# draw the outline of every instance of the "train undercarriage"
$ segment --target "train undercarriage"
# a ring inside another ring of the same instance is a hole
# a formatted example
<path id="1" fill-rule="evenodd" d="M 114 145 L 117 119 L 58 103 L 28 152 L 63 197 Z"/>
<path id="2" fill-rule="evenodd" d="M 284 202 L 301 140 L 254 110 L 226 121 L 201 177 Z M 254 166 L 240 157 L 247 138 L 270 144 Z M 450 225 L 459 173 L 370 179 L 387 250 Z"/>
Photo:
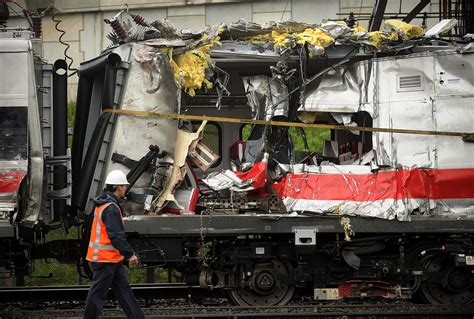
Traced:
<path id="1" fill-rule="evenodd" d="M 296 222 L 287 217 L 279 218 L 266 215 L 256 217 L 196 216 L 185 222 L 179 217 L 169 217 L 166 221 L 161 217 L 149 217 L 145 223 L 139 220 L 129 220 L 126 225 L 135 230 L 141 229 L 140 233 L 131 233 L 131 241 L 143 264 L 160 266 L 177 270 L 185 283 L 208 289 L 222 289 L 236 305 L 285 305 L 296 295 L 308 295 L 317 300 L 357 299 L 368 298 L 405 299 L 414 298 L 436 304 L 468 304 L 474 299 L 473 255 L 472 234 L 463 232 L 445 234 L 442 224 L 447 228 L 456 227 L 459 222 L 446 220 L 433 221 L 432 229 L 424 225 L 425 231 L 419 232 L 420 224 L 415 221 L 407 223 L 355 218 L 352 222 L 357 235 L 348 242 L 337 218 L 304 218 Z M 183 236 L 176 237 L 173 228 L 177 225 L 185 229 Z M 155 224 L 158 230 L 148 234 L 142 227 L 151 228 Z M 394 231 L 382 231 L 391 227 Z M 406 230 L 398 232 L 402 227 Z"/>

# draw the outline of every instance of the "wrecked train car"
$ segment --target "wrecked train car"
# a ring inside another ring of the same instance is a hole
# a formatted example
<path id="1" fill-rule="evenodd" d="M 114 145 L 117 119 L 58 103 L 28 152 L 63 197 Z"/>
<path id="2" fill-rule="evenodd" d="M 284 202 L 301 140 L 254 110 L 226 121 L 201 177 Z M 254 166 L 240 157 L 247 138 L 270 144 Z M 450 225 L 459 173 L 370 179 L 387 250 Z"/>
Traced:
<path id="1" fill-rule="evenodd" d="M 100 193 L 107 171 L 118 168 L 127 171 L 132 185 L 124 204 L 129 215 L 124 224 L 143 264 L 162 265 L 180 271 L 186 283 L 227 291 L 234 302 L 241 305 L 281 305 L 290 301 L 295 291 L 313 293 L 316 299 L 334 299 L 376 295 L 388 298 L 406 298 L 419 293 L 430 303 L 470 303 L 474 297 L 471 270 L 473 257 L 472 232 L 474 161 L 472 94 L 474 80 L 471 70 L 474 60 L 470 43 L 447 43 L 438 35 L 456 21 L 443 21 L 424 36 L 422 28 L 393 20 L 387 21 L 387 32 L 369 32 L 340 23 L 313 25 L 291 21 L 261 25 L 240 21 L 231 25 L 214 26 L 200 33 L 178 32 L 165 21 L 120 24 L 113 20 L 112 45 L 98 58 L 81 64 L 76 124 L 73 145 L 73 206 L 86 214 L 91 211 L 91 200 Z M 309 151 L 305 128 L 327 128 L 327 139 L 320 154 Z M 295 131 L 303 140 L 306 152 L 295 152 Z M 342 296 L 344 285 L 358 288 Z"/>
<path id="2" fill-rule="evenodd" d="M 469 73 L 470 47 L 452 47 L 416 44 L 419 40 L 394 42 L 399 38 L 421 36 L 421 31 L 410 25 L 400 26 L 394 21 L 389 21 L 392 32 L 365 33 L 337 23 L 328 23 L 317 29 L 302 23 L 289 23 L 264 28 L 244 23 L 210 28 L 203 33 L 182 35 L 165 23 L 130 30 L 116 43 L 127 42 L 110 49 L 102 56 L 81 65 L 78 110 L 73 151 L 76 178 L 73 203 L 79 210 L 90 211 L 91 200 L 101 191 L 104 173 L 112 168 L 131 169 L 133 186 L 129 193 L 131 210 L 151 214 L 163 213 L 169 202 L 181 211 L 195 213 L 197 203 L 197 181 L 209 167 L 214 172 L 201 180 L 213 192 L 246 193 L 266 187 L 285 213 L 305 211 L 406 220 L 413 214 L 446 214 L 469 215 L 473 198 L 467 186 L 472 179 L 472 145 L 462 136 L 472 130 L 469 108 L 470 97 L 465 94 L 471 88 Z M 323 122 L 333 125 L 330 140 L 325 141 L 323 153 L 310 156 L 302 162 L 296 159 L 288 129 L 292 124 L 276 127 L 267 122 L 253 125 L 248 139 L 244 143 L 236 133 L 232 135 L 228 118 L 237 123 L 243 113 L 254 120 L 283 121 Z M 204 125 L 194 132 L 179 115 L 216 115 L 230 150 L 224 150 L 218 166 L 216 153 L 200 142 Z M 240 105 L 227 106 L 223 101 L 234 101 L 233 96 L 240 97 Z M 375 58 L 366 46 L 382 50 Z M 383 38 L 396 43 L 384 50 Z M 217 108 L 213 110 L 206 103 L 216 99 Z M 303 71 L 295 67 L 306 67 L 303 80 L 298 78 Z M 185 163 L 188 152 L 195 164 Z M 135 171 L 142 156 L 145 162 Z M 292 53 L 301 50 L 298 60 Z M 246 63 L 255 64 L 255 68 L 245 67 Z M 223 84 L 231 79 L 229 89 Z M 168 34 L 168 38 L 159 37 L 161 33 Z M 174 197 L 179 195 L 183 205 Z M 303 52 L 308 60 L 302 61 Z"/>
<path id="3" fill-rule="evenodd" d="M 59 240 L 43 243 L 44 234 L 60 226 L 66 230 L 92 211 L 92 199 L 100 193 L 108 170 L 119 168 L 126 172 L 131 185 L 125 201 L 125 228 L 142 264 L 179 271 L 183 283 L 224 291 L 238 305 L 283 305 L 297 294 L 310 294 L 317 300 L 366 297 L 407 298 L 419 293 L 429 303 L 471 303 L 474 297 L 473 285 L 472 154 L 472 51 L 469 39 L 445 39 L 438 34 L 456 23 L 450 19 L 423 34 L 422 28 L 388 19 L 386 31 L 369 32 L 340 23 L 306 24 L 291 21 L 262 25 L 240 21 L 231 25 L 219 25 L 198 33 L 178 31 L 165 21 L 148 22 L 124 9 L 112 20 L 111 45 L 98 57 L 81 64 L 71 166 L 66 145 L 66 89 L 65 60 L 51 65 L 42 60 L 38 37 L 29 30 L 3 28 L 0 49 L 2 70 L 13 70 L 22 78 L 13 85 L 5 78 L 0 90 L 2 124 L 0 220 L 0 264 L 16 275 L 20 286 L 32 259 L 52 257 L 64 262 L 77 261 L 81 256 L 79 240 Z M 315 149 L 315 127 L 323 138 L 322 147 Z M 72 171 L 72 193 L 68 187 Z M 79 260 L 80 270 L 88 268 Z"/>

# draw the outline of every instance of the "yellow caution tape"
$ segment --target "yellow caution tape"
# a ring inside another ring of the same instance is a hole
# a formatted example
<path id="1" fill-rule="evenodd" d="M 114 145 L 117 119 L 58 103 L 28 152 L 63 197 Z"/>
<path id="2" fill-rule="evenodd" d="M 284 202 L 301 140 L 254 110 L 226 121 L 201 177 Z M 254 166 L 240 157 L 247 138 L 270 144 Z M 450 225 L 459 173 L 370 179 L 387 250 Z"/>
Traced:
<path id="1" fill-rule="evenodd" d="M 325 124 L 311 124 L 296 122 L 274 121 L 234 118 L 219 117 L 200 115 L 190 115 L 154 112 L 128 110 L 114 109 L 106 109 L 102 112 L 117 113 L 115 114 L 126 115 L 148 117 L 156 117 L 166 119 L 177 119 L 201 121 L 209 121 L 229 123 L 267 125 L 289 127 L 316 128 L 332 129 L 336 130 L 353 131 L 378 132 L 423 135 L 452 136 L 462 137 L 465 142 L 474 142 L 474 133 L 446 131 L 434 131 L 424 130 L 402 129 L 383 128 L 371 127 L 361 127 Z"/>

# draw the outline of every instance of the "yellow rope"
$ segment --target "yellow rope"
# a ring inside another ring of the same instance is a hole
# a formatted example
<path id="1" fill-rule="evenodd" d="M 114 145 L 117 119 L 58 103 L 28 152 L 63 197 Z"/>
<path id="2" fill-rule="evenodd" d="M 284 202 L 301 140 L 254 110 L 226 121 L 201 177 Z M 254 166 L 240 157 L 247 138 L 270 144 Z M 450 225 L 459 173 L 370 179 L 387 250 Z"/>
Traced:
<path id="1" fill-rule="evenodd" d="M 474 142 L 474 133 L 463 132 L 443 131 L 418 130 L 408 129 L 377 128 L 375 127 L 360 127 L 325 124 L 309 124 L 297 122 L 273 121 L 235 118 L 219 117 L 201 115 L 190 115 L 154 112 L 128 110 L 112 109 L 106 109 L 102 112 L 108 112 L 122 115 L 126 115 L 148 117 L 155 117 L 169 119 L 180 119 L 202 121 L 206 120 L 209 121 L 231 123 L 268 125 L 290 127 L 315 128 L 319 128 L 339 130 L 361 131 L 372 132 L 395 133 L 406 134 L 425 135 L 448 136 L 455 136 L 462 137 L 465 142 Z"/>

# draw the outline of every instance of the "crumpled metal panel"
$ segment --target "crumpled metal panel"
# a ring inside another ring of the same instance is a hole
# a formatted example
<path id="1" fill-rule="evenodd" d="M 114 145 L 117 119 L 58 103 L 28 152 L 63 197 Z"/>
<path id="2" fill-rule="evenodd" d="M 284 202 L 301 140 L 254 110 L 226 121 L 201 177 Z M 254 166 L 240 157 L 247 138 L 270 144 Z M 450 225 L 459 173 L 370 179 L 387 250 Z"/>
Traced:
<path id="1" fill-rule="evenodd" d="M 449 52 L 428 52 L 409 56 L 384 58 L 377 61 L 377 86 L 378 98 L 374 104 L 377 111 L 373 118 L 373 127 L 381 127 L 422 130 L 470 132 L 474 129 L 474 114 L 470 106 L 474 101 L 474 79 L 471 71 L 474 64 L 474 55 L 469 54 L 463 55 Z M 377 152 L 377 164 L 395 167 L 410 167 L 414 166 L 429 168 L 462 167 L 474 167 L 474 144 L 463 142 L 460 137 L 454 137 L 427 135 L 418 135 L 391 133 L 373 133 L 373 143 Z M 418 76 L 420 81 L 408 82 L 412 87 L 400 87 L 400 81 L 404 78 Z"/>
<path id="2" fill-rule="evenodd" d="M 424 37 L 427 38 L 433 37 L 438 37 L 443 34 L 446 34 L 458 24 L 458 23 L 457 19 L 443 19 L 428 30 L 425 33 Z"/>
<path id="3" fill-rule="evenodd" d="M 1 40 L 0 50 L 2 58 L 0 60 L 0 69 L 2 73 L 9 76 L 0 76 L 0 105 L 14 107 L 19 106 L 24 107 L 28 107 L 28 130 L 29 148 L 28 152 L 29 162 L 29 187 L 28 206 L 22 221 L 31 226 L 36 223 L 41 217 L 43 200 L 42 195 L 43 191 L 43 173 L 44 167 L 40 117 L 38 103 L 37 88 L 35 78 L 35 68 L 31 41 L 21 39 Z M 13 74 L 16 76 L 15 81 L 8 77 Z"/>
<path id="4" fill-rule="evenodd" d="M 416 211 L 421 214 L 472 214 L 472 206 L 474 202 L 474 189 L 470 186 L 474 177 L 474 169 L 429 169 L 407 168 L 387 169 L 371 172 L 369 167 L 352 165 L 342 166 L 337 165 L 327 166 L 318 166 L 311 165 L 305 166 L 289 167 L 279 166 L 283 169 L 288 168 L 287 174 L 277 182 L 273 184 L 273 188 L 282 199 L 288 211 L 302 211 L 318 213 L 331 213 L 341 215 L 349 215 L 404 220 L 409 220 L 412 213 Z"/>
<path id="5" fill-rule="evenodd" d="M 332 165 L 337 171 L 329 180 L 324 172 L 326 166 L 314 167 L 280 167 L 290 173 L 275 185 L 289 211 L 333 212 L 339 214 L 357 215 L 391 219 L 408 220 L 415 211 L 424 214 L 455 214 L 461 216 L 471 215 L 474 211 L 474 194 L 471 186 L 474 181 L 474 143 L 466 143 L 459 137 L 372 132 L 376 164 L 383 168 L 364 173 L 351 171 L 353 166 Z M 305 111 L 320 112 L 331 112 L 334 116 L 366 110 L 373 116 L 373 127 L 435 131 L 473 132 L 474 128 L 474 113 L 471 108 L 474 103 L 474 55 L 457 53 L 454 49 L 435 52 L 424 52 L 403 56 L 396 56 L 374 59 L 371 73 L 358 68 L 360 63 L 350 66 L 346 72 L 341 69 L 334 73 L 324 76 L 318 89 L 307 96 Z"/>
<path id="6" fill-rule="evenodd" d="M 267 170 L 269 155 L 268 153 L 264 153 L 262 160 L 253 164 L 247 171 L 237 171 L 233 172 L 229 170 L 226 170 L 222 172 L 218 172 L 211 174 L 206 178 L 201 181 L 216 192 L 224 189 L 229 189 L 234 192 L 245 192 L 258 189 L 265 187 L 267 180 Z"/>
<path id="7" fill-rule="evenodd" d="M 178 105 L 177 87 L 167 57 L 150 47 L 150 51 L 153 55 L 143 54 L 151 58 L 144 63 L 140 62 L 135 58 L 139 51 L 143 53 L 143 46 L 139 44 L 133 44 L 131 53 L 127 58 L 125 49 L 120 47 L 118 53 L 130 63 L 127 77 L 124 83 L 124 91 L 120 109 L 127 110 L 144 111 L 168 113 L 176 113 Z M 109 167 L 103 172 L 104 178 L 108 171 L 118 169 L 128 172 L 128 168 L 118 163 L 112 163 L 110 159 L 114 151 L 137 161 L 148 152 L 149 145 L 156 145 L 170 154 L 174 154 L 177 130 L 176 120 L 150 117 L 118 116 L 109 159 Z M 134 193 L 145 193 L 145 189 L 150 185 L 151 177 L 148 172 L 144 172 L 133 188 Z M 124 206 L 125 210 L 130 212 L 135 211 L 140 212 L 144 206 L 127 202 Z"/>
<path id="8" fill-rule="evenodd" d="M 238 177 L 235 173 L 229 170 L 226 170 L 222 172 L 215 172 L 210 174 L 205 178 L 201 181 L 206 184 L 210 188 L 215 191 L 220 191 L 226 189 L 230 189 L 238 191 L 248 191 L 254 189 L 250 186 L 253 181 L 254 180 L 250 179 L 244 181 Z"/>
<path id="9" fill-rule="evenodd" d="M 377 153 L 377 164 L 382 166 L 399 167 L 436 167 L 435 158 L 437 149 L 435 140 L 436 138 L 432 136 L 389 133 L 373 133 L 377 141 L 374 145 Z M 434 123 L 432 115 L 432 105 L 431 101 L 410 101 L 410 104 L 403 101 L 398 101 L 379 105 L 380 109 L 384 109 L 374 121 L 376 127 L 401 128 L 407 128 L 423 130 L 434 130 Z"/>
<path id="10" fill-rule="evenodd" d="M 436 109 L 435 118 L 438 131 L 439 130 L 459 131 L 474 130 L 474 118 L 473 113 L 474 97 L 465 96 L 467 97 L 453 98 L 445 97 L 436 99 L 434 106 Z M 436 159 L 439 167 L 457 168 L 462 167 L 474 167 L 474 143 L 468 143 L 463 141 L 460 137 L 438 136 L 436 139 Z"/>
<path id="11" fill-rule="evenodd" d="M 282 116 L 286 117 L 288 114 L 289 105 L 288 92 L 286 85 L 276 78 L 271 78 L 267 76 L 251 76 L 242 78 L 245 90 L 248 100 L 252 108 L 252 112 L 255 119 L 270 120 L 276 116 Z"/>
<path id="12" fill-rule="evenodd" d="M 353 113 L 359 111 L 366 111 L 372 115 L 371 100 L 372 90 L 370 90 L 372 65 L 370 61 L 361 61 L 363 62 L 354 63 L 344 67 L 339 67 L 323 76 L 321 82 L 317 88 L 311 91 L 306 93 L 305 102 L 298 110 L 298 112 L 318 112 Z"/>

